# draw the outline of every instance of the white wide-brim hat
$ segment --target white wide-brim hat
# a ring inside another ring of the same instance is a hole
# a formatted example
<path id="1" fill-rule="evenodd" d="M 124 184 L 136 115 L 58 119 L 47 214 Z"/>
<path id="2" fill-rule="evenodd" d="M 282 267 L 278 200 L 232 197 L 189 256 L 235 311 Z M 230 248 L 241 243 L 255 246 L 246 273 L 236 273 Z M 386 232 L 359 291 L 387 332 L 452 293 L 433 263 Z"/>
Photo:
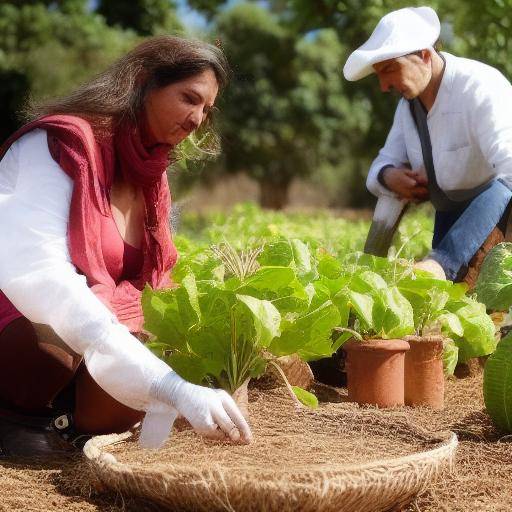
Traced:
<path id="1" fill-rule="evenodd" d="M 350 55 L 343 69 L 344 77 L 350 81 L 355 81 L 374 73 L 373 64 L 432 47 L 439 37 L 440 33 L 440 21 L 435 11 L 429 7 L 418 7 L 416 8 L 405 8 L 394 11 L 384 16 L 379 22 L 368 40 Z"/>

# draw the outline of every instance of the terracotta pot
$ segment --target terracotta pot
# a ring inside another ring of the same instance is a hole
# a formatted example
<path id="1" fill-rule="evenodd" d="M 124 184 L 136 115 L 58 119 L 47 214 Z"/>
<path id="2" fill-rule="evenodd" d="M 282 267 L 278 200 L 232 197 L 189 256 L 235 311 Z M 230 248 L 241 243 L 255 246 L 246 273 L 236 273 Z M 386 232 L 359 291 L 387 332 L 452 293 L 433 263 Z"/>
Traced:
<path id="1" fill-rule="evenodd" d="M 405 404 L 413 406 L 426 406 L 436 409 L 444 409 L 444 390 L 445 386 L 443 364 L 443 338 L 440 336 L 428 336 L 424 337 L 414 336 L 410 336 L 406 338 L 410 345 L 410 349 L 405 356 Z"/>
<path id="2" fill-rule="evenodd" d="M 343 348 L 347 356 L 345 365 L 347 373 L 348 395 L 349 401 L 354 401 L 361 404 L 375 405 L 382 408 L 404 405 L 404 360 L 405 352 L 409 349 L 409 345 L 406 341 L 399 339 L 385 340 L 373 339 L 364 341 L 350 340 L 344 344 Z"/>

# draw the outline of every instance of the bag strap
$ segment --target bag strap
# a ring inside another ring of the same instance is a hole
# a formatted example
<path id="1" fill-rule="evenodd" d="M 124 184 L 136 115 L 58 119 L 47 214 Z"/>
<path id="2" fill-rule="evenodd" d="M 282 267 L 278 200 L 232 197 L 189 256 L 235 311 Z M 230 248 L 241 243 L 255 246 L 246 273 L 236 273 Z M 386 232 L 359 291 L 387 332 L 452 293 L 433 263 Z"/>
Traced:
<path id="1" fill-rule="evenodd" d="M 428 180 L 428 187 L 430 199 L 436 210 L 441 211 L 447 211 L 460 209 L 467 205 L 467 201 L 452 201 L 439 186 L 436 177 L 433 159 L 431 141 L 428 128 L 427 119 L 427 112 L 417 97 L 409 101 L 411 114 L 417 130 L 421 145 L 423 158 Z"/>

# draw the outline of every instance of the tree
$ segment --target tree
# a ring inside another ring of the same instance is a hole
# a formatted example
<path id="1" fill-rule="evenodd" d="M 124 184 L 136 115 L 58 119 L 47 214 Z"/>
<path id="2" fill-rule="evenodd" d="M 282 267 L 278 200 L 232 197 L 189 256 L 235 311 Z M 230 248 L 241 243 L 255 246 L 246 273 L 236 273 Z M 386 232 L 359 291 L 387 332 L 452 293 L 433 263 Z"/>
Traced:
<path id="1" fill-rule="evenodd" d="M 84 0 L 61 0 L 60 4 L 54 3 L 48 7 L 41 2 L 23 2 L 22 4 L 7 2 L 0 3 L 0 76 L 10 79 L 0 87 L 0 101 L 3 111 L 0 132 L 5 137 L 21 124 L 22 120 L 18 114 L 28 96 L 37 99 L 64 94 L 68 92 L 74 87 L 102 70 L 120 55 L 134 45 L 137 39 L 133 32 L 125 32 L 107 26 L 102 17 L 88 11 Z"/>
<path id="2" fill-rule="evenodd" d="M 458 2 L 458 9 L 451 9 L 451 17 L 453 21 L 454 31 L 457 36 L 456 44 L 461 53 L 465 56 L 479 60 L 497 68 L 505 74 L 509 80 L 512 79 L 512 40 L 509 36 L 512 26 L 512 0 L 488 0 L 484 2 L 470 1 L 466 0 Z"/>
<path id="3" fill-rule="evenodd" d="M 294 178 L 308 176 L 322 169 L 339 166 L 346 155 L 349 145 L 348 133 L 359 119 L 353 111 L 355 104 L 346 101 L 340 76 L 340 44 L 333 31 L 323 31 L 310 38 L 298 37 L 294 30 L 284 25 L 269 11 L 253 4 L 239 4 L 219 15 L 216 28 L 224 49 L 234 69 L 234 78 L 222 103 L 221 131 L 223 140 L 224 163 L 227 170 L 233 172 L 244 171 L 257 180 L 260 186 L 260 200 L 263 207 L 281 208 L 287 203 L 289 186 Z"/>
<path id="4" fill-rule="evenodd" d="M 139 34 L 145 36 L 168 32 L 174 33 L 183 31 L 183 28 L 176 15 L 176 6 L 174 1 L 170 0 L 132 0 L 128 2 L 125 0 L 101 0 L 98 5 L 97 12 L 104 16 L 108 24 L 112 26 L 117 25 L 125 29 L 129 28 L 134 30 Z"/>
<path id="5" fill-rule="evenodd" d="M 231 129 L 224 125 L 225 146 L 228 168 L 246 169 L 274 194 L 282 194 L 294 176 L 319 176 L 330 184 L 328 188 L 333 204 L 341 204 L 343 200 L 358 206 L 373 201 L 365 189 L 365 176 L 370 162 L 382 146 L 391 125 L 397 99 L 381 93 L 376 80 L 371 77 L 356 83 L 347 82 L 340 73 L 348 55 L 366 40 L 380 18 L 389 11 L 410 4 L 410 0 L 346 0 L 342 2 L 338 0 L 269 0 L 267 17 L 263 19 L 260 8 L 257 30 L 243 15 L 244 8 L 248 15 L 258 8 L 253 4 L 236 5 L 236 10 L 223 11 L 225 2 L 218 0 L 190 0 L 190 4 L 217 20 L 217 28 L 224 42 L 228 56 L 241 76 L 255 79 L 243 82 L 238 79 L 231 87 L 225 107 L 226 125 L 233 124 Z M 247 131 L 256 131 L 252 124 L 262 102 L 271 105 L 270 111 L 255 124 L 262 132 L 257 136 L 245 137 Z M 327 76 L 322 66 L 329 61 L 330 88 L 319 87 L 314 75 Z M 329 103 L 330 109 L 314 113 L 306 110 L 316 95 L 319 103 Z M 277 148 L 273 159 L 263 160 L 271 154 L 266 150 L 259 151 L 271 137 Z M 286 87 L 274 81 L 278 69 L 293 79 Z M 277 124 L 292 134 L 293 143 L 276 136 Z M 314 52 L 315 43 L 320 48 L 313 59 L 300 60 L 305 54 L 299 55 L 298 48 Z M 285 155 L 286 162 L 277 172 L 272 172 L 280 155 Z M 337 35 L 337 44 L 330 35 L 329 42 L 321 35 L 326 29 Z M 302 104 L 296 99 L 300 96 L 308 101 Z M 230 107 L 229 102 L 236 102 L 236 111 Z M 299 148 L 307 141 L 308 151 Z M 312 138 L 305 137 L 304 132 L 315 134 Z M 267 44 L 270 30 L 274 39 Z M 266 62 L 266 67 L 261 69 L 261 62 Z M 285 57 L 280 56 L 286 47 Z M 308 76 L 307 69 L 313 70 Z"/>

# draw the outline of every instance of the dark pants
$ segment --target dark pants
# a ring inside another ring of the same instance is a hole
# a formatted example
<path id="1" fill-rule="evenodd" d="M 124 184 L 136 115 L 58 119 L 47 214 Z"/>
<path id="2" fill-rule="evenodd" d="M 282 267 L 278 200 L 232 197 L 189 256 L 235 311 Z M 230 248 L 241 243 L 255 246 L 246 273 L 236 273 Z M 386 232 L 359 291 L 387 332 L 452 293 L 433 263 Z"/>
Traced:
<path id="1" fill-rule="evenodd" d="M 443 268 L 448 279 L 456 281 L 462 280 L 470 267 L 475 264 L 473 260 L 481 248 L 488 247 L 490 240 L 503 241 L 509 215 L 512 193 L 508 185 L 500 180 L 495 180 L 491 186 L 476 197 L 465 207 L 453 211 L 441 212 L 436 212 L 432 248 L 429 257 L 437 261 Z M 501 232 L 501 237 L 496 235 L 497 231 Z"/>
<path id="2" fill-rule="evenodd" d="M 143 413 L 129 408 L 118 402 L 104 391 L 90 376 L 81 357 L 74 353 L 62 343 L 56 344 L 35 328 L 33 324 L 22 316 L 10 323 L 0 334 L 0 407 L 19 413 L 29 415 L 50 415 L 54 412 L 73 412 L 76 430 L 83 433 L 94 434 L 118 433 L 125 431 L 142 419 Z"/>

